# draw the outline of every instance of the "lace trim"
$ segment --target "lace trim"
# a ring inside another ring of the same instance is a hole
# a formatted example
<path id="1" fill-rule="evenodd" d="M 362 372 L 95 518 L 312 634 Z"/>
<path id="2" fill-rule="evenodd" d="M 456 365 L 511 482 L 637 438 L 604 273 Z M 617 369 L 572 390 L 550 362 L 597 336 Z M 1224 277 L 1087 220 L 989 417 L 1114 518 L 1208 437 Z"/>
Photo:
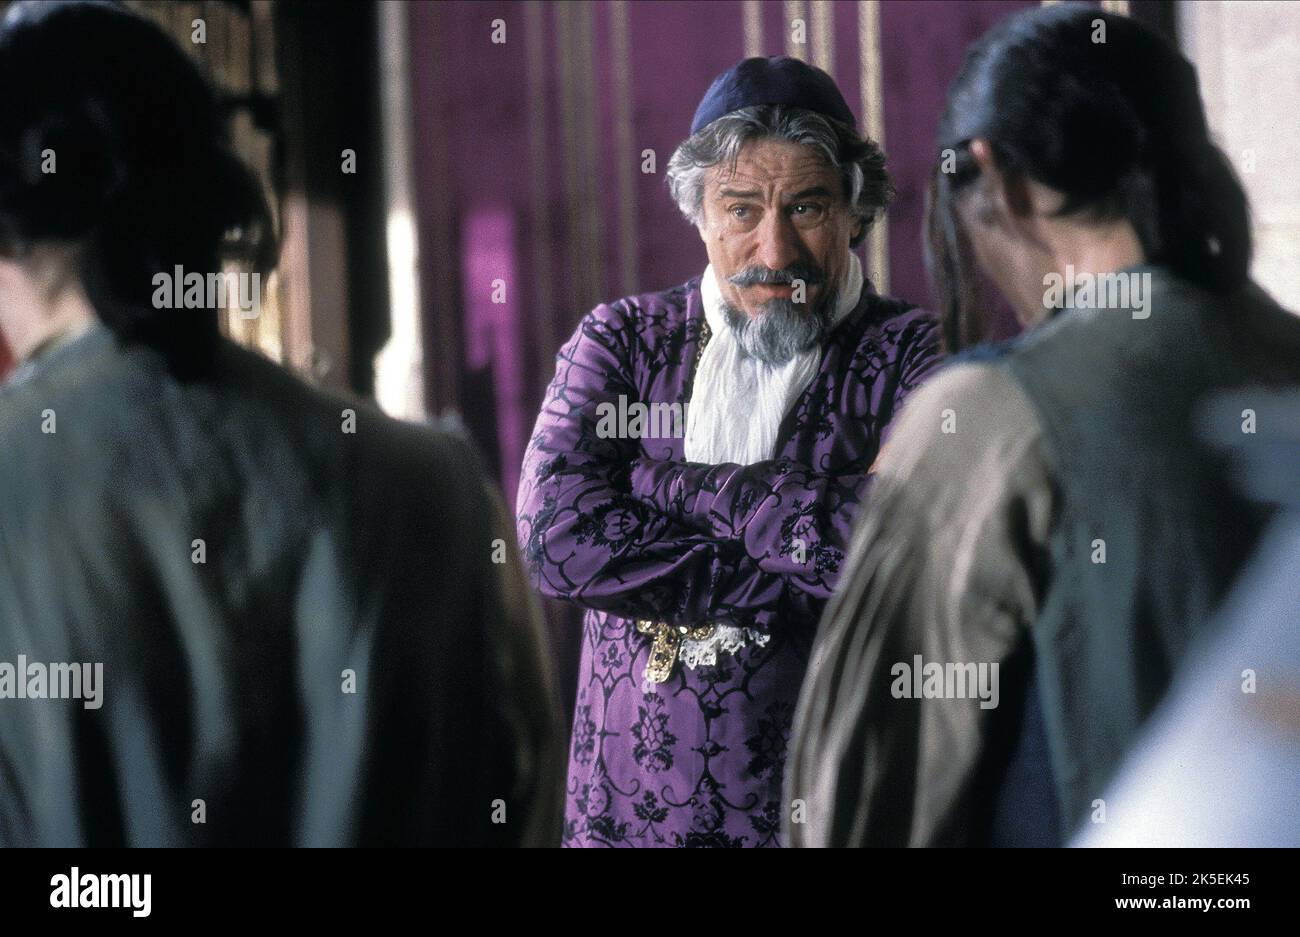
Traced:
<path id="1" fill-rule="evenodd" d="M 743 648 L 751 645 L 763 647 L 769 642 L 770 635 L 748 628 L 743 628 L 731 625 L 716 625 L 712 633 L 708 638 L 700 640 L 682 638 L 677 658 L 688 668 L 693 670 L 700 666 L 716 666 L 718 651 L 733 655 Z"/>

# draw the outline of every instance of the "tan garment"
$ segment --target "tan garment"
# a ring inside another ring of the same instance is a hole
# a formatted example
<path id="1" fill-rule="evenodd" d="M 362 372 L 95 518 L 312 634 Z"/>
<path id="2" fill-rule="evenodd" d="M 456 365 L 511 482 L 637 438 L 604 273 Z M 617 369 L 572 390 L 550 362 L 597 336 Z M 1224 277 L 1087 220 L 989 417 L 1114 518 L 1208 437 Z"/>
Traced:
<path id="1" fill-rule="evenodd" d="M 904 409 L 855 532 L 840 589 L 826 609 L 795 718 L 786 781 L 788 839 L 793 846 L 956 845 L 969 839 L 964 820 L 983 743 L 997 708 L 981 708 L 979 699 L 896 699 L 891 689 L 900 680 L 891 671 L 902 662 L 911 666 L 918 652 L 926 663 L 997 662 L 1005 679 L 1007 659 L 1020 647 L 1036 614 L 1044 585 L 1047 542 L 1058 498 L 1044 455 L 1041 426 L 1025 395 L 1002 372 L 982 364 L 951 367 L 916 392 Z M 999 693 L 1016 692 L 1003 678 Z"/>

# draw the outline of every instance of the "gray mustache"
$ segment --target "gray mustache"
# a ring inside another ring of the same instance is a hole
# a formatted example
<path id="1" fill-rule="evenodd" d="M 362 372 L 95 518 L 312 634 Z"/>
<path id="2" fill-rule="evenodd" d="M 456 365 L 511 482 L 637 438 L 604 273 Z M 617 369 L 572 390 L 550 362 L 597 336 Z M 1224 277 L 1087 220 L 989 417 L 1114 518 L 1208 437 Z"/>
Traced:
<path id="1" fill-rule="evenodd" d="M 802 280 L 807 286 L 820 285 L 825 279 L 821 271 L 808 265 L 798 263 L 776 270 L 760 266 L 751 266 L 728 278 L 728 282 L 739 287 L 747 287 L 757 285 L 792 285 L 795 280 Z"/>

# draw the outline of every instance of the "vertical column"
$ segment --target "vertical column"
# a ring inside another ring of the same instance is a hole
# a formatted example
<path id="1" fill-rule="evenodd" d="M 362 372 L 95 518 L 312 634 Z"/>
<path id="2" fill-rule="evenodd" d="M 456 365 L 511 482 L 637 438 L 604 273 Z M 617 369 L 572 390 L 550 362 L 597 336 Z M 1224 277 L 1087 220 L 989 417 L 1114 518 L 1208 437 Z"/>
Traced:
<path id="1" fill-rule="evenodd" d="M 415 219 L 415 187 L 412 174 L 413 156 L 411 133 L 413 125 L 409 56 L 410 39 L 406 7 L 401 4 L 380 4 L 378 37 L 381 74 L 381 114 L 384 161 L 384 182 L 391 331 L 389 339 L 375 358 L 375 394 L 380 407 L 395 417 L 422 422 L 427 415 L 424 391 L 424 364 L 420 294 L 418 230 Z"/>
<path id="2" fill-rule="evenodd" d="M 862 97 L 863 133 L 883 148 L 886 146 L 884 119 L 883 80 L 879 0 L 859 0 L 859 47 L 860 83 Z M 869 232 L 866 242 L 866 273 L 880 293 L 887 294 L 890 289 L 887 218 L 881 217 Z"/>

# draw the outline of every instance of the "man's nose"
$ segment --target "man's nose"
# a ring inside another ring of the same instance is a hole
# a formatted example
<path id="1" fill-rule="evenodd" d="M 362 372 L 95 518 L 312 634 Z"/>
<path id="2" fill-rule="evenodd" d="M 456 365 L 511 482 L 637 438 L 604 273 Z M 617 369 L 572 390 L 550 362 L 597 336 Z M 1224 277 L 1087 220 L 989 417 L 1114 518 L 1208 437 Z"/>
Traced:
<path id="1" fill-rule="evenodd" d="M 763 220 L 758 233 L 759 237 L 757 261 L 772 270 L 780 270 L 798 260 L 801 253 L 801 246 L 797 232 L 791 220 L 782 212 L 769 212 Z"/>

